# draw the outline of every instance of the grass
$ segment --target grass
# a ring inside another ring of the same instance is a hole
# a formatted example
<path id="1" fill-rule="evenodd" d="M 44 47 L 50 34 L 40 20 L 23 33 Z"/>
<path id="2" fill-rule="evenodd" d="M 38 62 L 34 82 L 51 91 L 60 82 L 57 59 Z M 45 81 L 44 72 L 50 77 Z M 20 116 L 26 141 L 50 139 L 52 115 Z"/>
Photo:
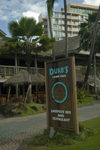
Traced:
<path id="1" fill-rule="evenodd" d="M 83 106 L 89 104 L 100 102 L 100 100 L 97 100 L 93 97 L 95 96 L 90 96 L 92 97 L 84 97 L 83 99 L 79 99 L 77 100 L 78 102 L 78 106 Z"/>
<path id="2" fill-rule="evenodd" d="M 44 112 L 47 110 L 44 109 L 43 111 L 42 107 L 46 107 L 46 104 L 30 103 L 26 103 L 28 104 L 24 104 L 27 109 L 27 111 L 22 113 L 22 114 L 16 116 L 25 116 L 32 115 Z M 93 96 L 91 97 L 86 97 L 82 99 L 79 100 L 78 98 L 78 105 L 79 107 L 82 106 L 89 104 L 94 103 L 100 102 L 100 100 L 95 100 Z M 39 110 L 35 111 L 37 110 L 32 110 L 32 108 L 30 107 L 34 106 Z M 81 103 L 80 104 L 80 102 L 81 102 Z"/>
<path id="3" fill-rule="evenodd" d="M 27 110 L 22 112 L 21 114 L 15 115 L 18 116 L 25 116 L 32 115 L 45 112 L 45 109 L 42 108 L 45 108 L 45 104 L 29 103 L 23 105 L 25 106 Z M 35 109 L 32 109 L 33 106 Z"/>
<path id="4" fill-rule="evenodd" d="M 24 116 L 26 116 L 33 115 L 45 112 L 46 110 L 46 104 L 40 104 L 36 103 L 32 102 L 34 103 L 28 103 L 24 104 L 24 105 L 26 109 L 26 111 L 22 111 L 22 113 L 20 114 L 14 115 L 14 117 L 21 116 L 19 117 Z M 91 97 L 86 97 L 82 99 L 78 99 L 78 105 L 79 107 L 82 106 L 89 104 L 94 103 L 100 102 L 100 100 L 95 100 L 93 96 Z M 32 109 L 32 107 L 35 107 L 37 110 Z M 20 104 L 15 104 L 18 105 Z M 19 110 L 21 110 L 20 108 Z"/>
<path id="5" fill-rule="evenodd" d="M 24 111 L 20 114 L 15 116 L 24 116 L 33 115 L 45 112 L 47 110 L 42 108 L 44 107 L 45 109 L 46 105 L 47 104 L 42 104 L 32 103 L 28 103 L 23 105 L 27 108 L 27 111 Z M 81 104 L 79 99 L 78 101 L 78 105 L 79 107 L 82 106 L 89 104 L 94 103 L 100 102 L 100 100 L 94 100 L 94 98 L 92 97 L 86 97 L 82 99 L 81 100 Z M 32 108 L 33 106 L 37 108 L 37 110 L 33 110 Z"/>
<path id="6" fill-rule="evenodd" d="M 10 107 L 9 109 L 9 107 L 5 108 L 7 117 L 9 117 L 9 115 L 12 117 L 18 117 L 16 116 L 21 117 L 26 116 L 33 115 L 41 113 L 46 112 L 46 104 L 42 104 L 31 102 L 33 103 L 25 103 L 27 104 L 23 103 L 16 103 L 18 104 L 14 103 L 12 105 L 16 107 L 14 108 Z M 92 97 L 87 97 L 80 99 L 76 100 L 78 101 L 78 105 L 79 107 L 82 106 L 89 104 L 94 103 L 100 102 L 100 100 L 95 100 L 94 96 L 90 96 Z M 7 113 L 8 111 L 8 115 Z M 13 116 L 12 114 L 13 112 Z"/>
<path id="7" fill-rule="evenodd" d="M 100 148 L 100 118 L 95 118 L 97 119 L 91 119 L 93 120 L 86 121 L 81 124 L 81 131 L 79 135 L 80 136 L 76 136 L 72 133 L 69 134 L 68 131 L 66 134 L 66 132 L 64 133 L 58 132 L 56 138 L 51 139 L 53 140 L 48 139 L 47 133 L 46 133 L 47 131 L 42 135 L 36 137 L 32 139 L 27 143 L 27 147 L 22 150 L 51 150 L 51 149 L 54 150 L 99 150 Z M 67 137 L 66 135 L 67 133 Z M 44 144 L 45 143 L 47 144 Z"/>

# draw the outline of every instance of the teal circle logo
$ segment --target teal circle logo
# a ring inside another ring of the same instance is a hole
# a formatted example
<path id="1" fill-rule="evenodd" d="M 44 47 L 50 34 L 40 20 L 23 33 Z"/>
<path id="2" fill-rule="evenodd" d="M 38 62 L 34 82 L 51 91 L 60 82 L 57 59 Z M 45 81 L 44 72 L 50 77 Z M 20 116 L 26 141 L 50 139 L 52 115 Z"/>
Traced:
<path id="1" fill-rule="evenodd" d="M 67 98 L 68 92 L 67 93 L 67 88 L 65 84 L 61 82 L 56 82 L 52 87 L 52 98 L 53 98 L 55 102 L 60 104 L 65 102 Z M 56 88 L 58 85 L 62 85 L 64 87 L 65 91 L 65 96 L 61 101 L 55 98 L 54 93 L 55 86 Z"/>

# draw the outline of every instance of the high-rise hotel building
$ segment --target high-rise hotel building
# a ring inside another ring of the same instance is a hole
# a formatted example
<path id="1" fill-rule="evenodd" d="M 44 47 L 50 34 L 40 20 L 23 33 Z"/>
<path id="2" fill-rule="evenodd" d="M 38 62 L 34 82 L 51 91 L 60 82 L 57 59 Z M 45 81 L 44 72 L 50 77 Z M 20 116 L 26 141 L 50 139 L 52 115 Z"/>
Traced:
<path id="1" fill-rule="evenodd" d="M 80 29 L 80 24 L 85 21 L 86 21 L 87 17 L 88 19 L 88 14 L 92 14 L 92 13 L 97 11 L 99 7 L 90 5 L 75 3 L 69 3 L 69 5 L 67 7 L 67 27 L 68 37 L 70 37 L 77 36 Z M 52 25 L 53 37 L 57 38 L 55 39 L 58 40 L 62 40 L 65 36 L 65 32 L 64 23 L 65 19 L 64 14 L 64 9 L 61 9 L 61 11 L 53 11 L 52 21 Z M 44 34 L 48 35 L 49 37 L 50 35 L 49 31 L 49 27 L 48 18 L 46 17 L 42 17 L 42 14 L 40 14 L 39 19 L 40 23 L 41 21 L 43 22 L 44 30 Z"/>

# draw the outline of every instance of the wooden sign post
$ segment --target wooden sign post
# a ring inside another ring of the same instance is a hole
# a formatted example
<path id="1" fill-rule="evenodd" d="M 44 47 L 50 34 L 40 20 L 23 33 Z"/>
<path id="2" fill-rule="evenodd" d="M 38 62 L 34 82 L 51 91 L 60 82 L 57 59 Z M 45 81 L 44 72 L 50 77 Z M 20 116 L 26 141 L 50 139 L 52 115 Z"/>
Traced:
<path id="1" fill-rule="evenodd" d="M 75 58 L 73 57 L 65 59 L 61 60 L 58 60 L 46 63 L 45 69 L 46 73 L 46 91 L 47 109 L 47 120 L 48 128 L 53 127 L 56 129 L 58 128 L 75 131 L 76 134 L 80 133 L 79 132 L 78 118 L 77 109 L 77 96 L 76 85 L 76 81 L 75 62 Z"/>

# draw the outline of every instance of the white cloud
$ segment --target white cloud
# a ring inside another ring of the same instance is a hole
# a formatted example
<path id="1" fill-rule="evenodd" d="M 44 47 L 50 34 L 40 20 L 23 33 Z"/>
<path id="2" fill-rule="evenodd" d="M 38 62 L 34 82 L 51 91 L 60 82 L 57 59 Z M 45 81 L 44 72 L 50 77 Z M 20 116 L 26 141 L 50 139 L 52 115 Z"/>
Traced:
<path id="1" fill-rule="evenodd" d="M 39 13 L 37 13 L 30 11 L 26 11 L 28 12 L 23 12 L 23 16 L 30 17 L 36 18 L 35 19 L 38 23 L 38 19 Z"/>
<path id="2" fill-rule="evenodd" d="M 98 6 L 100 5 L 100 0 L 84 0 L 83 2 L 84 4 L 88 4 Z"/>
<path id="3" fill-rule="evenodd" d="M 46 0 L 0 0 L 0 20 L 6 20 L 6 21 L 19 19 L 20 17 L 24 15 L 25 16 L 30 17 L 34 16 L 37 21 L 37 18 L 40 13 L 41 13 L 45 14 L 46 12 Z"/>
<path id="4" fill-rule="evenodd" d="M 37 17 L 41 12 L 44 15 L 46 15 L 47 10 L 46 5 L 46 0 L 0 0 L 0 19 L 3 20 L 9 21 L 10 20 L 18 19 L 22 16 L 24 15 L 27 16 L 31 16 L 33 15 L 36 19 L 37 21 Z M 60 3 L 58 2 L 60 1 L 56 2 L 54 6 L 55 6 L 55 8 L 59 7 Z"/>
<path id="5" fill-rule="evenodd" d="M 8 17 L 6 16 L 2 16 L 2 20 L 4 21 L 8 21 Z M 0 17 L 1 19 L 1 14 Z"/>
<path id="6" fill-rule="evenodd" d="M 7 26 L 10 21 L 14 20 L 18 20 L 23 16 L 31 17 L 33 16 L 37 21 L 38 15 L 42 13 L 45 16 L 47 14 L 46 1 L 47 0 L 0 0 L 0 28 L 6 32 L 7 32 Z M 61 6 L 63 0 L 58 0 L 58 3 L 55 3 L 55 7 L 53 8 L 57 8 Z"/>
<path id="7" fill-rule="evenodd" d="M 59 2 L 55 2 L 54 7 L 54 8 L 59 7 L 60 3 Z"/>

